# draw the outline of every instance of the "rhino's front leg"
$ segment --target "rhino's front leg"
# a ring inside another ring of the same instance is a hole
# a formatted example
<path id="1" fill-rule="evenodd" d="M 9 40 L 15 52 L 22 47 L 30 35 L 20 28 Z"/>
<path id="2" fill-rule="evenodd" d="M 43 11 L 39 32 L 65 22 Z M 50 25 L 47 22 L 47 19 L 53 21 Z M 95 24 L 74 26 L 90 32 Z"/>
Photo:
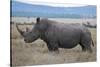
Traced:
<path id="1" fill-rule="evenodd" d="M 51 52 L 55 51 L 53 52 L 59 53 L 59 49 L 57 48 L 59 48 L 58 44 L 54 42 L 51 42 L 47 44 L 49 51 Z"/>

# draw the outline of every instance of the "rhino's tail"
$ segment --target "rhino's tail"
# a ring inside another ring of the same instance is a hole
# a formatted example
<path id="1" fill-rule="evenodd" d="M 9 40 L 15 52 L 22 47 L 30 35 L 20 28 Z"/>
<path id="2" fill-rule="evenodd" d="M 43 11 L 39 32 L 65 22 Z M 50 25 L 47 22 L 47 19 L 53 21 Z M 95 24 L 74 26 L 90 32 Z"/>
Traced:
<path id="1" fill-rule="evenodd" d="M 92 38 L 92 44 L 94 47 L 94 43 Z"/>

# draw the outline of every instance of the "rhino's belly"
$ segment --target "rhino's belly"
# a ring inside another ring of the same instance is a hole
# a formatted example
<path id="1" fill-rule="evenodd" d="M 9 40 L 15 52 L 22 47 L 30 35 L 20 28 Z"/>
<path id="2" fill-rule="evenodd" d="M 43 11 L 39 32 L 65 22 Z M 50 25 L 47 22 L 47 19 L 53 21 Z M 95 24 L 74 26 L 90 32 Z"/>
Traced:
<path id="1" fill-rule="evenodd" d="M 60 44 L 59 47 L 62 48 L 73 48 L 78 45 L 76 44 Z"/>
<path id="2" fill-rule="evenodd" d="M 59 46 L 59 47 L 64 48 L 72 48 L 79 44 L 79 40 L 61 40 L 58 42 Z"/>
<path id="3" fill-rule="evenodd" d="M 75 33 L 77 34 L 73 33 L 67 33 L 69 34 L 64 34 L 61 36 L 59 35 L 57 39 L 60 47 L 65 48 L 72 48 L 76 46 L 78 44 L 79 44 L 81 36 L 80 37 L 80 33 Z"/>

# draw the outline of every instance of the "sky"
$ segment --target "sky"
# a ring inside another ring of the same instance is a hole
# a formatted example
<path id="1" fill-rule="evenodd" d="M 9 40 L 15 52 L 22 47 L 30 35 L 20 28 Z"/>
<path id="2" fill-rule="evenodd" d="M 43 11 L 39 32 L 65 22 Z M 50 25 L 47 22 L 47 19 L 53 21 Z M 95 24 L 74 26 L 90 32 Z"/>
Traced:
<path id="1" fill-rule="evenodd" d="M 35 4 L 46 5 L 56 7 L 75 7 L 86 6 L 87 3 L 85 2 L 88 0 L 14 0 L 12 1 L 17 1 L 30 4 Z M 79 3 L 80 2 L 82 4 L 71 4 L 74 3 Z M 91 4 L 92 2 L 94 0 L 91 0 Z M 92 4 L 95 5 L 95 3 Z"/>

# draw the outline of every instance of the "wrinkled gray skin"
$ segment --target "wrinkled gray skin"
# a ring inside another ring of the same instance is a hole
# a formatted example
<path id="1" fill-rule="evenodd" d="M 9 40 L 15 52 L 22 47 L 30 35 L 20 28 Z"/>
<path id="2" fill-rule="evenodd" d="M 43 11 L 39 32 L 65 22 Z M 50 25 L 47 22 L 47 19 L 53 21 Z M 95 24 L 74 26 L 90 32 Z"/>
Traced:
<path id="1" fill-rule="evenodd" d="M 35 25 L 31 31 L 30 32 L 27 27 L 27 31 L 25 32 L 24 32 L 18 28 L 18 25 L 16 25 L 17 29 L 24 38 L 24 40 L 26 43 L 30 43 L 33 42 L 39 38 L 40 38 L 46 42 L 47 44 L 47 48 L 48 46 L 49 51 L 58 51 L 58 48 L 72 48 L 78 45 L 79 43 L 82 48 L 82 51 L 87 51 L 92 52 L 91 45 L 92 43 L 93 45 L 93 41 L 91 37 L 91 34 L 88 29 L 82 26 L 78 25 L 74 25 L 63 23 L 57 23 L 57 22 L 46 19 L 40 19 L 39 16 L 36 20 L 36 24 Z"/>

